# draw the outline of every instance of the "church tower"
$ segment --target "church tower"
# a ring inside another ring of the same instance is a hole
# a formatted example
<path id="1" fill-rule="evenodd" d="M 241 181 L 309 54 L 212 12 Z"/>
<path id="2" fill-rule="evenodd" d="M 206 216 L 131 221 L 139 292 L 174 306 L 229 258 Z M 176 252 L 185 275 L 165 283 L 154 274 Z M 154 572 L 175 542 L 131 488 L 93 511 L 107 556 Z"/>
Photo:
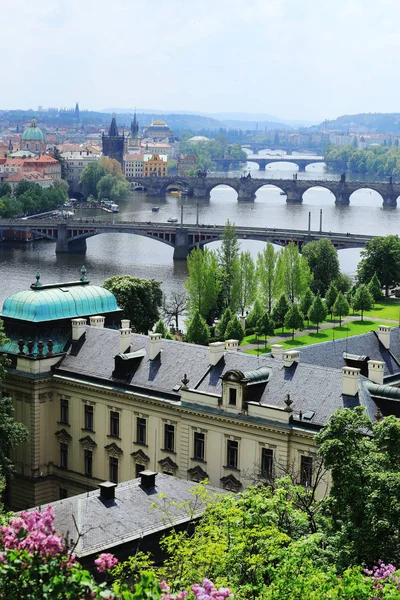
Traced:
<path id="1" fill-rule="evenodd" d="M 74 114 L 74 118 L 79 121 L 80 117 L 80 114 L 79 105 L 77 101 L 75 108 Z"/>
<path id="2" fill-rule="evenodd" d="M 120 135 L 118 129 L 115 117 L 113 115 L 109 131 L 107 136 L 103 132 L 102 139 L 102 146 L 103 154 L 108 157 L 116 159 L 122 166 L 125 146 L 125 138 L 124 134 Z"/>
<path id="3" fill-rule="evenodd" d="M 141 141 L 139 137 L 139 125 L 137 120 L 136 111 L 135 111 L 133 120 L 132 120 L 130 129 L 129 146 L 130 147 L 140 147 L 141 143 Z"/>

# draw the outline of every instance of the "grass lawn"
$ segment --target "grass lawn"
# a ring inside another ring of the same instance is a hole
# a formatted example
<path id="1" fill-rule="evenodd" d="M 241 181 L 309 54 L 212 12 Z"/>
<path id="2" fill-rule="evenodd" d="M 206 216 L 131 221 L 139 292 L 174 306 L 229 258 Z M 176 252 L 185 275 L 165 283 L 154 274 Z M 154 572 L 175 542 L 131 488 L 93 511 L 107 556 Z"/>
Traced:
<path id="1" fill-rule="evenodd" d="M 375 304 L 374 308 L 370 311 L 366 311 L 364 314 L 365 317 L 370 317 L 378 319 L 390 319 L 395 321 L 400 322 L 400 299 L 385 299 L 380 302 Z"/>
<path id="2" fill-rule="evenodd" d="M 291 332 L 287 333 L 288 339 L 279 343 L 284 345 L 286 349 L 314 344 L 329 341 L 336 339 L 357 335 L 371 331 L 373 329 L 377 329 L 380 324 L 379 321 L 367 320 L 364 317 L 364 321 L 360 321 L 348 322 L 341 326 L 338 325 L 324 330 L 317 333 L 312 333 L 305 335 L 299 335 L 292 340 L 291 337 Z M 265 349 L 263 340 L 260 340 L 260 345 L 259 350 L 255 349 L 246 351 L 246 353 L 255 354 L 261 354 L 270 352 L 270 344 Z M 248 341 L 243 343 L 251 343 L 256 341 L 254 336 L 247 336 Z"/>

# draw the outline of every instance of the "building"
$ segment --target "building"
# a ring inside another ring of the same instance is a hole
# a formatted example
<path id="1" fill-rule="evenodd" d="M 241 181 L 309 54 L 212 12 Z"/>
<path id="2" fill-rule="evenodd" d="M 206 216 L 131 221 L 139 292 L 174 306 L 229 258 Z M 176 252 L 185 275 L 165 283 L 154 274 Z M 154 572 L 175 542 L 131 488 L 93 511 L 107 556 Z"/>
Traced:
<path id="1" fill-rule="evenodd" d="M 144 148 L 144 152 L 145 151 L 151 154 L 158 154 L 167 156 L 168 160 L 174 157 L 175 153 L 174 145 L 164 142 L 158 142 L 146 141 Z"/>
<path id="2" fill-rule="evenodd" d="M 102 150 L 104 155 L 110 158 L 116 159 L 122 166 L 123 161 L 123 157 L 126 149 L 126 139 L 124 134 L 120 135 L 118 129 L 115 117 L 113 117 L 111 123 L 109 130 L 108 135 L 102 134 Z"/>
<path id="3" fill-rule="evenodd" d="M 37 171 L 29 171 L 27 172 L 19 172 L 11 174 L 7 177 L 6 182 L 10 185 L 12 190 L 22 181 L 39 184 L 38 185 L 43 188 L 47 188 L 53 185 L 53 179 L 49 176 L 44 174 Z"/>
<path id="4" fill-rule="evenodd" d="M 45 137 L 41 129 L 37 126 L 35 118 L 33 119 L 30 126 L 25 129 L 21 136 L 20 149 L 23 150 L 29 150 L 36 153 L 44 153 L 46 150 L 46 146 Z"/>
<path id="5" fill-rule="evenodd" d="M 123 167 L 123 173 L 128 180 L 129 178 L 143 176 L 144 170 L 144 154 L 127 154 L 124 156 Z"/>
<path id="6" fill-rule="evenodd" d="M 192 154 L 186 155 L 180 155 L 177 162 L 177 168 L 178 176 L 182 177 L 188 174 L 188 172 L 192 171 L 196 169 L 196 156 Z"/>
<path id="7" fill-rule="evenodd" d="M 80 192 L 80 186 L 79 184 L 83 170 L 92 162 L 98 161 L 100 157 L 100 154 L 90 152 L 90 149 L 85 150 L 81 149 L 79 150 L 62 152 L 61 155 L 64 160 L 65 170 L 65 178 L 69 185 L 71 193 L 76 193 Z"/>
<path id="8" fill-rule="evenodd" d="M 63 537 L 66 548 L 74 548 L 74 554 L 81 563 L 90 569 L 99 553 L 110 552 L 121 561 L 126 560 L 138 551 L 151 552 L 157 563 L 162 557 L 159 544 L 160 538 L 172 529 L 178 530 L 187 528 L 200 517 L 207 504 L 200 498 L 195 498 L 191 492 L 193 482 L 160 473 L 141 471 L 139 478 L 116 484 L 108 482 L 100 483 L 99 489 L 51 503 L 55 517 L 54 525 L 56 530 Z M 176 504 L 169 506 L 169 518 L 165 519 L 164 501 L 158 495 L 165 495 L 167 502 Z M 211 498 L 222 490 L 206 486 Z M 79 536 L 76 526 L 79 522 Z M 47 507 L 40 506 L 41 512 Z"/>
<path id="9" fill-rule="evenodd" d="M 58 160 L 47 154 L 33 154 L 29 151 L 21 156 L 21 150 L 5 158 L 0 158 L 0 172 L 7 174 L 21 173 L 38 172 L 45 176 L 49 177 L 53 180 L 61 180 L 61 166 Z"/>
<path id="10" fill-rule="evenodd" d="M 9 341 L 1 350 L 11 358 L 4 389 L 13 397 L 16 419 L 26 424 L 30 432 L 29 442 L 18 447 L 12 457 L 17 471 L 10 488 L 9 502 L 14 509 L 22 509 L 93 490 L 103 481 L 122 482 L 139 476 L 141 471 L 149 469 L 196 481 L 208 478 L 211 485 L 236 491 L 260 479 L 269 479 L 288 471 L 303 485 L 312 484 L 315 455 L 314 436 L 338 408 L 363 406 L 372 420 L 378 414 L 397 414 L 400 389 L 395 385 L 400 379 L 400 329 L 381 327 L 377 335 L 369 334 L 348 340 L 347 355 L 340 357 L 342 347 L 337 347 L 341 361 L 326 365 L 328 350 L 322 345 L 320 364 L 310 353 L 318 353 L 318 348 L 284 351 L 282 346 L 275 345 L 271 356 L 256 357 L 238 352 L 238 341 L 216 342 L 207 347 L 162 339 L 159 334 L 140 335 L 132 333 L 129 321 L 123 320 L 117 330 L 120 312 L 113 295 L 105 289 L 90 285 L 83 272 L 80 281 L 42 286 L 39 274 L 29 290 L 14 294 L 4 301 L 2 316 Z M 357 358 L 357 347 L 368 347 L 369 360 Z M 323 495 L 329 476 L 320 485 L 319 494 Z"/>
<path id="11" fill-rule="evenodd" d="M 152 176 L 163 177 L 167 175 L 167 155 L 152 154 L 154 155 L 144 155 L 143 174 L 145 176 Z"/>
<path id="12" fill-rule="evenodd" d="M 150 125 L 144 128 L 143 135 L 146 138 L 148 138 L 154 141 L 168 139 L 172 136 L 172 132 L 168 125 L 164 121 L 160 120 L 153 120 Z"/>

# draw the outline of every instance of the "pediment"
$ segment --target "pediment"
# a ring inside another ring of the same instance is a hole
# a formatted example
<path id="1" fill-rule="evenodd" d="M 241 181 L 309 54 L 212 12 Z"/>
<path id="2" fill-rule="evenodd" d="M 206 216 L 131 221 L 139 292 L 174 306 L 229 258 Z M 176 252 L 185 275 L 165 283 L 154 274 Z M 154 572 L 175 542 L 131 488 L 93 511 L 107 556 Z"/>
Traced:
<path id="1" fill-rule="evenodd" d="M 60 441 L 65 442 L 70 442 L 72 439 L 72 437 L 64 428 L 56 432 L 55 433 L 55 434 Z"/>
<path id="2" fill-rule="evenodd" d="M 114 442 L 110 444 L 109 444 L 104 447 L 106 451 L 113 455 L 117 455 L 118 456 L 123 454 L 123 450 Z"/>
<path id="3" fill-rule="evenodd" d="M 235 491 L 241 488 L 242 487 L 242 483 L 231 474 L 225 476 L 220 479 L 221 483 L 223 484 L 225 489 L 227 489 Z"/>
<path id="4" fill-rule="evenodd" d="M 169 456 L 158 461 L 161 467 L 171 470 L 175 470 L 179 467 L 178 466 Z"/>
<path id="5" fill-rule="evenodd" d="M 188 469 L 188 473 L 191 477 L 191 479 L 198 482 L 203 481 L 206 479 L 208 479 L 208 475 L 200 466 L 196 465 L 195 467 Z"/>
<path id="6" fill-rule="evenodd" d="M 138 449 L 140 450 L 131 453 L 131 455 L 136 461 L 148 463 L 150 460 L 150 458 L 144 453 L 142 449 Z"/>
<path id="7" fill-rule="evenodd" d="M 79 441 L 83 446 L 93 449 L 93 448 L 97 447 L 97 443 L 88 435 L 87 436 L 80 438 Z"/>

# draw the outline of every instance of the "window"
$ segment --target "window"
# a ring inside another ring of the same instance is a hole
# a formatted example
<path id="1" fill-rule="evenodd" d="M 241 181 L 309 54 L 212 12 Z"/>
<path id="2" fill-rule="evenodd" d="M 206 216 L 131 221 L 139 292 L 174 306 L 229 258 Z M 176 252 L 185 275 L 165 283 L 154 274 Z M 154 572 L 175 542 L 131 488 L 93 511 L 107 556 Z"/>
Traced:
<path id="1" fill-rule="evenodd" d="M 84 406 L 84 428 L 88 430 L 93 431 L 94 429 L 94 411 L 93 406 L 86 404 Z"/>
<path id="2" fill-rule="evenodd" d="M 236 388 L 229 387 L 229 405 L 234 406 L 236 406 L 237 396 L 237 392 Z"/>
<path id="3" fill-rule="evenodd" d="M 118 471 L 119 463 L 118 458 L 114 457 L 110 457 L 109 462 L 109 480 L 114 483 L 118 483 Z"/>
<path id="4" fill-rule="evenodd" d="M 146 419 L 144 418 L 138 417 L 137 420 L 137 430 L 136 441 L 137 443 L 146 444 Z"/>
<path id="5" fill-rule="evenodd" d="M 204 460 L 205 452 L 205 437 L 204 433 L 194 432 L 194 458 L 198 460 Z"/>
<path id="6" fill-rule="evenodd" d="M 174 445 L 175 429 L 174 425 L 166 424 L 164 426 L 164 448 L 165 450 L 174 451 Z"/>
<path id="7" fill-rule="evenodd" d="M 136 464 L 135 469 L 135 475 L 137 479 L 139 477 L 141 472 L 145 470 L 145 466 L 141 464 Z"/>
<path id="8" fill-rule="evenodd" d="M 114 437 L 119 437 L 119 413 L 115 411 L 111 411 L 110 414 L 110 435 Z"/>
<path id="9" fill-rule="evenodd" d="M 313 462 L 313 458 L 309 456 L 301 456 L 300 479 L 300 484 L 306 486 L 311 486 L 312 484 Z"/>
<path id="10" fill-rule="evenodd" d="M 69 423 L 69 401 L 65 399 L 60 399 L 60 423 L 67 424 Z"/>
<path id="11" fill-rule="evenodd" d="M 60 467 L 66 469 L 68 469 L 68 444 L 61 442 L 60 445 Z"/>
<path id="12" fill-rule="evenodd" d="M 68 492 L 66 488 L 59 488 L 59 498 L 60 500 L 64 499 L 68 497 Z"/>
<path id="13" fill-rule="evenodd" d="M 268 448 L 262 448 L 261 453 L 261 476 L 271 479 L 273 476 L 273 450 Z"/>
<path id="14" fill-rule="evenodd" d="M 234 469 L 237 469 L 238 463 L 238 442 L 233 440 L 227 440 L 227 466 Z"/>
<path id="15" fill-rule="evenodd" d="M 89 477 L 92 477 L 93 473 L 93 454 L 91 450 L 87 449 L 85 449 L 84 454 L 84 465 L 85 475 Z"/>

